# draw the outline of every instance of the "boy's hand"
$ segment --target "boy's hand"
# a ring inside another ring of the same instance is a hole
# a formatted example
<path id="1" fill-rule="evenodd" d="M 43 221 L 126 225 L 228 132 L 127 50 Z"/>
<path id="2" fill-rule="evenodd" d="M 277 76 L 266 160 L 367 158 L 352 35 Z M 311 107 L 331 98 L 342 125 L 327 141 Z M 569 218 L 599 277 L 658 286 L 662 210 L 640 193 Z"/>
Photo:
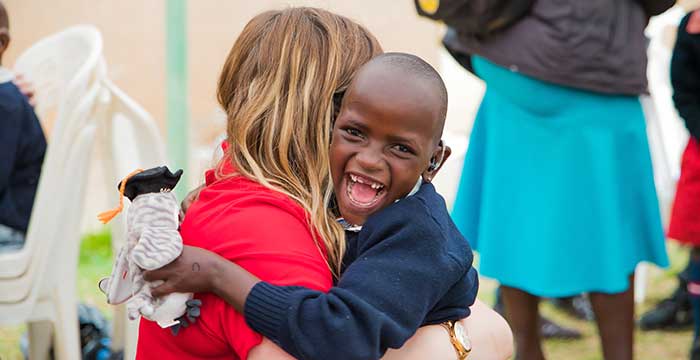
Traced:
<path id="1" fill-rule="evenodd" d="M 32 107 L 36 106 L 35 90 L 32 84 L 28 81 L 20 74 L 18 74 L 13 81 L 19 89 L 21 93 L 27 97 L 29 103 Z"/>
<path id="2" fill-rule="evenodd" d="M 214 292 L 214 280 L 219 270 L 219 262 L 227 260 L 212 252 L 201 248 L 189 246 L 184 246 L 182 253 L 178 258 L 169 264 L 159 269 L 144 272 L 144 280 L 151 281 L 164 280 L 163 284 L 151 290 L 153 296 L 160 297 L 175 292 L 185 293 Z"/>
<path id="3" fill-rule="evenodd" d="M 179 219 L 180 225 L 184 220 L 185 216 L 188 209 L 194 201 L 196 201 L 201 191 L 205 186 L 204 183 L 187 194 L 181 203 L 179 214 Z"/>

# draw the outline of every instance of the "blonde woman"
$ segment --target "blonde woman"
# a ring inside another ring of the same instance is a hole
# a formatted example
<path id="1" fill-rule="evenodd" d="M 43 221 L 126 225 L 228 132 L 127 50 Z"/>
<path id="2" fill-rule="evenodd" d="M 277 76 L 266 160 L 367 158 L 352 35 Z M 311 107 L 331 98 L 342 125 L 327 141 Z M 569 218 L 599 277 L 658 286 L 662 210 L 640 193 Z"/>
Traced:
<path id="1" fill-rule="evenodd" d="M 331 124 L 337 110 L 337 101 L 358 68 L 381 50 L 373 36 L 352 21 L 319 9 L 296 8 L 259 14 L 246 26 L 230 52 L 219 81 L 218 98 L 228 116 L 226 152 L 217 168 L 207 173 L 207 183 L 190 209 L 181 229 L 183 240 L 190 246 L 165 274 L 166 288 L 179 291 L 185 288 L 197 293 L 203 303 L 200 318 L 175 337 L 151 322 L 141 321 L 137 358 L 150 359 L 240 358 L 263 359 L 288 358 L 287 354 L 249 328 L 243 316 L 227 303 L 227 274 L 235 270 L 230 262 L 234 262 L 266 281 L 281 285 L 300 285 L 319 290 L 329 290 L 334 275 L 339 273 L 345 247 L 343 229 L 329 210 L 332 192 L 328 155 Z M 396 353 L 386 355 L 404 359 L 432 357 L 456 358 L 456 353 L 445 330 L 439 326 L 425 328 Z"/>

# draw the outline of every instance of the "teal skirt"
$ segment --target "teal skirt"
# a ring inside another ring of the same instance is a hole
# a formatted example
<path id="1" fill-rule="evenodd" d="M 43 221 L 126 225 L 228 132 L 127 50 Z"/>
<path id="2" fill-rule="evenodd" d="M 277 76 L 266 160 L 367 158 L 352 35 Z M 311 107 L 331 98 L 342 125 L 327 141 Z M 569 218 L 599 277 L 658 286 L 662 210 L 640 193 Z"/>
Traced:
<path id="1" fill-rule="evenodd" d="M 606 95 L 559 86 L 516 73 L 480 58 L 474 58 L 474 69 L 488 85 L 475 122 L 452 215 L 457 225 L 480 255 L 480 273 L 501 283 L 539 296 L 556 297 L 588 292 L 618 293 L 626 290 L 630 284 L 628 278 L 640 261 L 647 261 L 662 267 L 668 266 L 642 107 L 637 97 Z"/>

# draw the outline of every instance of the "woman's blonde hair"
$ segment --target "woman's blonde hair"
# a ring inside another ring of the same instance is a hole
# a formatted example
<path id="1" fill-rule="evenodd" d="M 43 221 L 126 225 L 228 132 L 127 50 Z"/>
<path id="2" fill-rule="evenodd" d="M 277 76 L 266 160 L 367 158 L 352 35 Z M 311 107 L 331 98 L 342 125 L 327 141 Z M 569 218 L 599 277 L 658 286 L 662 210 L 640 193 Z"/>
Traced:
<path id="1" fill-rule="evenodd" d="M 256 16 L 247 24 L 229 52 L 218 83 L 218 100 L 227 114 L 227 141 L 229 145 L 224 161 L 231 161 L 238 173 L 292 198 L 308 212 L 311 231 L 317 244 L 322 240 L 327 261 L 332 272 L 338 276 L 345 247 L 344 232 L 329 209 L 332 193 L 329 160 L 330 135 L 334 118 L 337 113 L 338 99 L 348 86 L 359 67 L 381 51 L 378 42 L 365 28 L 344 17 L 317 8 L 300 7 L 266 12 Z"/>

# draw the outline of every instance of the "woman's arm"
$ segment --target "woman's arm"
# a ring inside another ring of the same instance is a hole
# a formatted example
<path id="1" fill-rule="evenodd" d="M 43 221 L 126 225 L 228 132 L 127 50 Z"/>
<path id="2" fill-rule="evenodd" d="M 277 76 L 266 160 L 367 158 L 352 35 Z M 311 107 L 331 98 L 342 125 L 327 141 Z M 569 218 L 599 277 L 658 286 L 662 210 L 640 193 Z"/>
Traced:
<path id="1" fill-rule="evenodd" d="M 229 272 L 240 275 L 237 270 L 238 266 L 207 250 L 186 246 L 181 257 L 163 269 L 147 272 L 147 278 L 167 279 L 166 283 L 153 291 L 158 296 L 175 291 L 188 292 L 204 292 L 213 291 L 218 287 L 233 290 L 230 286 L 222 286 L 223 280 L 230 276 Z M 473 350 L 469 359 L 501 360 L 509 358 L 513 354 L 512 334 L 506 321 L 493 310 L 477 300 L 471 308 L 471 316 L 462 321 L 471 339 Z M 427 326 L 421 328 L 401 349 L 388 351 L 383 359 L 402 359 L 406 360 L 417 359 L 457 359 L 449 340 L 446 330 L 440 326 Z M 294 359 L 272 342 L 266 339 L 262 344 L 252 350 L 249 359 Z M 224 300 L 234 302 L 243 303 L 235 291 L 223 292 Z M 253 275 L 247 274 L 252 279 L 256 279 Z M 199 271 L 192 271 L 193 267 Z"/>
<path id="2" fill-rule="evenodd" d="M 285 350 L 297 357 L 316 358 L 356 359 L 377 358 L 389 347 L 398 348 L 411 336 L 424 320 L 426 314 L 456 280 L 449 280 L 454 269 L 450 266 L 438 269 L 440 263 L 434 256 L 441 252 L 431 241 L 421 241 L 419 245 L 406 247 L 402 231 L 413 231 L 405 227 L 397 233 L 394 226 L 387 226 L 384 233 L 377 231 L 374 235 L 383 244 L 363 253 L 362 260 L 352 263 L 346 270 L 338 285 L 328 293 L 299 287 L 282 287 L 260 282 L 257 278 L 235 264 L 216 256 L 207 256 L 204 250 L 186 247 L 178 260 L 162 269 L 145 273 L 146 280 L 167 280 L 163 286 L 152 290 L 155 297 L 171 292 L 212 291 L 239 311 L 246 313 L 246 319 L 253 329 L 281 344 Z M 440 234 L 426 234 L 424 239 L 436 239 Z M 421 294 L 416 296 L 405 297 L 397 294 Z M 436 271 L 425 272 L 426 267 Z M 351 338 L 345 334 L 358 334 Z M 193 274 L 192 268 L 199 270 Z"/>
<path id="3" fill-rule="evenodd" d="M 492 309 L 477 300 L 471 308 L 471 316 L 461 321 L 467 332 L 472 344 L 472 350 L 469 355 L 469 360 L 505 360 L 511 358 L 513 354 L 513 339 L 511 330 L 506 321 Z M 446 330 L 438 325 L 421 327 L 402 348 L 388 350 L 381 360 L 422 360 L 426 359 L 445 360 L 457 360 L 456 353 L 450 342 Z M 295 359 L 265 337 L 263 341 L 259 346 L 252 349 L 248 358 L 252 360 L 288 360 Z"/>
<path id="4" fill-rule="evenodd" d="M 166 282 L 151 290 L 153 296 L 161 297 L 174 292 L 188 293 L 186 292 L 201 293 L 210 292 L 214 293 L 235 308 L 238 312 L 242 313 L 245 300 L 251 289 L 260 280 L 249 272 L 215 253 L 201 248 L 190 246 L 184 246 L 182 254 L 171 263 L 159 269 L 144 272 L 144 279 L 151 282 L 161 280 Z"/>
<path id="5" fill-rule="evenodd" d="M 294 360 L 295 358 L 290 355 L 280 348 L 267 338 L 263 338 L 263 341 L 257 346 L 251 349 L 248 355 L 247 360 Z"/>
<path id="6" fill-rule="evenodd" d="M 460 321 L 466 330 L 472 345 L 472 350 L 469 355 L 468 360 L 507 360 L 513 355 L 513 339 L 511 330 L 506 321 L 496 312 L 478 300 L 471 307 L 471 315 L 467 318 Z M 456 352 L 450 342 L 446 329 L 438 325 L 421 327 L 413 337 L 400 349 L 392 349 L 388 351 L 382 360 L 457 359 Z"/>

